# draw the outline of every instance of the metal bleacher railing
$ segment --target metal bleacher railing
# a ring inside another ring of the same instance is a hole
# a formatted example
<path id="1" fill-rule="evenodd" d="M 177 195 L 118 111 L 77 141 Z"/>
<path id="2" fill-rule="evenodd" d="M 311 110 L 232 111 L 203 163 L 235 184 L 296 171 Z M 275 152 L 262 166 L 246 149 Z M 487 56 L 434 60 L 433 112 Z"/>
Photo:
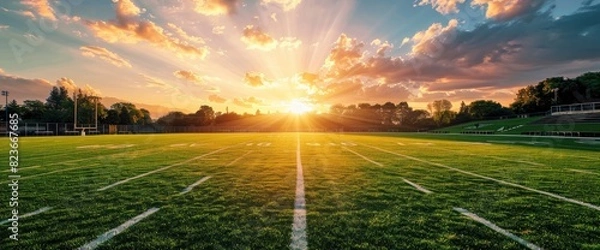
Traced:
<path id="1" fill-rule="evenodd" d="M 591 102 L 587 103 L 582 103 L 572 104 L 566 105 L 552 106 L 550 111 L 552 116 L 553 115 L 575 114 L 592 113 L 600 113 L 600 102 Z"/>

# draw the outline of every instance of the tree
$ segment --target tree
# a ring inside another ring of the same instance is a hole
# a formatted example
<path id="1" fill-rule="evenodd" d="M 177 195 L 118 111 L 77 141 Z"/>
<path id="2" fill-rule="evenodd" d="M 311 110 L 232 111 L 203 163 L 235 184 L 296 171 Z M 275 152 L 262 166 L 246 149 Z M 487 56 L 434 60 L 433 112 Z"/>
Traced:
<path id="1" fill-rule="evenodd" d="M 119 114 L 119 120 L 121 125 L 129 125 L 133 124 L 133 120 L 128 109 L 124 106 L 122 106 L 120 111 Z"/>
<path id="2" fill-rule="evenodd" d="M 586 86 L 586 97 L 592 101 L 596 101 L 600 99 L 600 72 L 588 72 L 576 78 L 575 80 L 585 86 Z"/>
<path id="3" fill-rule="evenodd" d="M 481 119 L 489 117 L 497 116 L 502 114 L 503 108 L 501 104 L 497 102 L 489 100 L 476 100 L 478 101 L 471 102 L 468 106 L 468 111 L 469 115 L 475 119 Z"/>
<path id="4" fill-rule="evenodd" d="M 67 89 L 64 87 L 56 87 L 56 86 L 52 88 L 49 96 L 46 100 L 46 111 L 44 114 L 44 120 L 47 122 L 73 122 L 74 108 L 74 104 L 73 100 L 69 97 Z"/>
<path id="5" fill-rule="evenodd" d="M 23 105 L 22 107 L 23 113 L 23 117 L 21 117 L 25 120 L 38 121 L 43 121 L 44 115 L 46 111 L 46 107 L 42 101 L 36 100 L 25 100 Z"/>
<path id="6" fill-rule="evenodd" d="M 207 105 L 202 105 L 195 115 L 197 115 L 199 120 L 197 125 L 203 126 L 204 125 L 211 125 L 213 122 L 215 118 L 215 113 L 212 107 L 211 107 Z"/>
<path id="7" fill-rule="evenodd" d="M 330 107 L 330 113 L 336 115 L 342 115 L 344 113 L 345 109 L 344 105 L 340 104 L 335 104 Z"/>
<path id="8" fill-rule="evenodd" d="M 119 112 L 117 110 L 111 109 L 107 111 L 107 114 L 105 122 L 108 124 L 112 124 L 114 125 L 118 124 L 122 124 L 120 122 Z"/>
<path id="9" fill-rule="evenodd" d="M 398 117 L 399 125 L 401 125 L 405 124 L 405 121 L 407 117 L 413 110 L 409 105 L 407 102 L 401 102 L 396 105 L 396 116 Z"/>
<path id="10" fill-rule="evenodd" d="M 149 111 L 143 108 L 139 110 L 142 115 L 141 119 L 139 121 L 138 119 L 138 124 L 143 125 L 153 124 L 152 123 L 152 119 Z"/>
<path id="11" fill-rule="evenodd" d="M 451 111 L 452 105 L 450 101 L 444 99 L 442 100 L 436 100 L 431 103 L 428 104 L 428 108 L 432 116 L 433 120 L 436 124 L 438 127 L 445 124 L 449 124 L 456 116 L 456 112 Z"/>

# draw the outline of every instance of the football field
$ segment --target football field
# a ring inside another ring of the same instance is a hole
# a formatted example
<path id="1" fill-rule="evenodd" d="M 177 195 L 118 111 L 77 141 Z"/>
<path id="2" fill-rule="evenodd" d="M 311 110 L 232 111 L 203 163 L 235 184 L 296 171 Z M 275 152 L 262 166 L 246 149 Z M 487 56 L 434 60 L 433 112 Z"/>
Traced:
<path id="1" fill-rule="evenodd" d="M 0 249 L 600 249 L 600 145 L 594 140 L 560 139 L 566 145 L 580 145 L 572 149 L 555 146 L 557 140 L 522 137 L 466 137 L 461 141 L 442 136 L 406 134 L 289 133 L 234 133 L 230 134 L 182 134 L 51 137 L 25 137 L 19 139 L 18 204 L 18 241 L 11 240 L 12 209 L 9 205 L 12 189 L 7 157 L 2 160 L 2 193 Z M 0 152 L 8 156 L 8 143 L 2 143 Z"/>

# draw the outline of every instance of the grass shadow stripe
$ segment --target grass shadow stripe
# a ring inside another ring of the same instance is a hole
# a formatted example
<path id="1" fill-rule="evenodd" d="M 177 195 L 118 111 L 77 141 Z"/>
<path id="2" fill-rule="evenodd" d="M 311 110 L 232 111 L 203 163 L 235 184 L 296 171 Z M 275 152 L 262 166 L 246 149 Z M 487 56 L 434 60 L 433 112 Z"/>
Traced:
<path id="1" fill-rule="evenodd" d="M 180 191 L 179 195 L 182 195 L 189 192 L 195 187 L 201 184 L 211 178 L 213 176 L 206 176 L 194 183 L 187 187 L 181 192 Z"/>
<path id="2" fill-rule="evenodd" d="M 305 189 L 304 183 L 303 168 L 301 160 L 300 141 L 300 135 L 301 134 L 297 133 L 297 140 L 296 161 L 297 165 L 296 188 L 295 192 L 294 213 L 292 229 L 291 242 L 289 246 L 291 250 L 306 250 L 308 245 L 307 238 L 306 230 L 307 226 L 306 219 L 306 212 Z"/>
<path id="3" fill-rule="evenodd" d="M 363 155 L 346 147 L 342 147 L 343 149 L 348 151 L 362 158 L 367 161 L 372 163 L 378 166 L 382 167 L 385 166 L 381 163 L 374 161 Z"/>
<path id="4" fill-rule="evenodd" d="M 518 188 L 526 190 L 551 197 L 564 201 L 583 206 L 594 209 L 600 211 L 600 207 L 599 206 L 577 200 L 565 197 L 552 193 L 532 188 L 526 186 L 497 179 L 479 174 L 467 171 L 452 167 L 442 164 L 421 159 L 416 157 L 405 155 L 391 151 L 368 145 L 365 144 L 365 146 L 384 152 L 412 160 L 448 169 L 468 175 L 496 182 L 501 184 Z"/>
<path id="5" fill-rule="evenodd" d="M 47 211 L 52 209 L 52 207 L 47 206 L 49 207 L 44 207 L 29 213 L 19 216 L 19 219 L 24 218 L 25 218 L 39 214 L 40 214 Z M 0 221 L 0 225 L 3 225 L 12 221 L 9 219 L 8 219 L 1 222 Z"/>
<path id="6" fill-rule="evenodd" d="M 461 214 L 468 217 L 473 220 L 478 222 L 495 231 L 509 238 L 530 249 L 535 250 L 541 250 L 542 248 L 519 237 L 502 228 L 487 220 L 473 213 L 472 213 L 465 209 L 461 208 L 456 208 L 456 207 L 452 209 Z"/>
<path id="7" fill-rule="evenodd" d="M 430 194 L 433 193 L 433 192 L 427 189 L 423 188 L 423 187 L 408 180 L 404 178 L 402 178 L 403 181 L 408 184 L 412 186 L 418 190 L 426 194 Z"/>
<path id="8" fill-rule="evenodd" d="M 129 220 L 117 227 L 112 229 L 101 235 L 96 239 L 78 248 L 77 250 L 91 250 L 96 248 L 103 243 L 109 240 L 140 221 L 145 218 L 160 210 L 160 208 L 151 208 L 145 212 Z"/>
<path id="9" fill-rule="evenodd" d="M 197 160 L 202 158 L 219 152 L 228 149 L 232 147 L 225 147 L 196 157 L 177 163 L 158 169 L 148 172 L 129 178 L 122 180 L 104 187 L 98 189 L 97 191 L 103 191 L 111 188 L 128 182 L 137 179 L 156 173 L 178 166 Z"/>

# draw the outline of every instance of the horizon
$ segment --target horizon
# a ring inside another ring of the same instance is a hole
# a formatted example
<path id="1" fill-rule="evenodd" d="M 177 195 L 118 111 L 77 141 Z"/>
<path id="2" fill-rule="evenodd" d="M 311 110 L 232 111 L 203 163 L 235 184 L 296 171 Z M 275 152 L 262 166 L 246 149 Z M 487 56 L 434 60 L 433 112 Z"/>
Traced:
<path id="1" fill-rule="evenodd" d="M 506 4 L 501 9 L 487 1 L 404 1 L 391 4 L 385 1 L 359 1 L 325 2 L 313 0 L 195 1 L 167 4 L 157 1 L 141 1 L 129 0 L 96 2 L 64 1 L 0 2 L 0 43 L 10 45 L 0 48 L 0 53 L 11 56 L 0 59 L 0 77 L 3 87 L 11 92 L 11 98 L 21 102 L 28 99 L 45 99 L 53 86 L 64 86 L 70 90 L 80 88 L 108 99 L 120 100 L 150 107 L 154 120 L 170 111 L 194 112 L 201 105 L 208 105 L 219 111 L 229 110 L 238 113 L 279 113 L 304 111 L 327 112 L 329 106 L 340 103 L 346 105 L 362 103 L 407 102 L 414 108 L 423 109 L 433 100 L 448 99 L 456 111 L 462 101 L 495 100 L 506 106 L 513 101 L 517 90 L 553 76 L 571 77 L 600 69 L 600 54 L 593 43 L 600 39 L 594 19 L 600 12 L 600 3 L 585 0 L 577 5 L 565 0 L 547 1 L 525 0 L 520 4 Z"/>

